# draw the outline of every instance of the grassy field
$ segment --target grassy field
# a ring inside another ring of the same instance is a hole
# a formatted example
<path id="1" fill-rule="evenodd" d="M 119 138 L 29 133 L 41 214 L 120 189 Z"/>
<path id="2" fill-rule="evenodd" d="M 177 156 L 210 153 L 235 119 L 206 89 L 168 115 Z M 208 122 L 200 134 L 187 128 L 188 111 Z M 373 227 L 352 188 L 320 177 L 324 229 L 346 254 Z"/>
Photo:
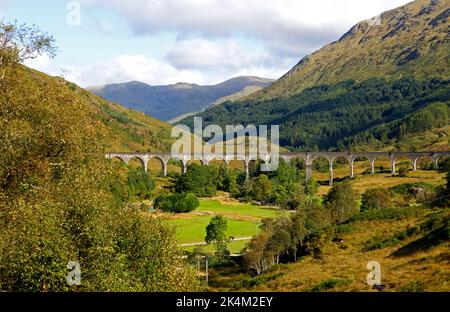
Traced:
<path id="1" fill-rule="evenodd" d="M 189 218 L 181 218 L 169 221 L 170 223 L 176 226 L 177 231 L 177 235 L 180 244 L 199 242 L 203 242 L 206 235 L 206 231 L 205 229 L 212 217 L 213 216 L 196 216 Z M 244 237 L 248 237 L 252 236 L 257 233 L 258 229 L 258 223 L 249 221 L 239 221 L 227 218 L 228 223 L 227 236 Z"/>
<path id="2" fill-rule="evenodd" d="M 211 212 L 215 214 L 220 214 L 234 219 L 239 218 L 248 218 L 255 219 L 259 220 L 263 218 L 268 218 L 275 217 L 277 213 L 277 210 L 273 208 L 267 207 L 256 206 L 251 204 L 237 203 L 233 200 L 230 200 L 229 202 L 217 200 L 202 200 L 199 208 L 197 208 L 196 212 Z"/>
<path id="3" fill-rule="evenodd" d="M 220 215 L 225 217 L 228 222 L 227 236 L 242 237 L 251 237 L 258 233 L 260 223 L 263 218 L 275 217 L 280 212 L 274 208 L 257 206 L 249 204 L 244 204 L 228 198 L 219 196 L 215 199 L 201 199 L 199 208 L 190 213 L 184 214 L 163 214 L 170 224 L 176 226 L 176 231 L 179 244 L 185 244 L 203 242 L 206 235 L 206 227 L 213 216 Z M 246 241 L 236 241 L 229 244 L 230 253 L 239 253 L 246 243 Z M 183 247 L 184 250 L 193 250 L 195 246 Z M 212 250 L 212 246 L 207 246 L 205 250 Z"/>
<path id="4" fill-rule="evenodd" d="M 241 240 L 237 241 L 229 242 L 227 246 L 231 254 L 240 254 L 245 247 L 249 240 Z M 207 252 L 214 253 L 215 249 L 214 245 L 204 245 L 200 246 L 188 246 L 180 247 L 183 251 L 187 251 L 191 252 L 196 248 L 201 247 L 202 249 L 203 250 Z"/>
<path id="5" fill-rule="evenodd" d="M 433 170 L 424 170 L 410 171 L 407 177 L 391 176 L 391 173 L 376 171 L 373 175 L 369 173 L 364 173 L 369 167 L 369 162 L 355 162 L 354 170 L 355 174 L 355 178 L 351 180 L 353 188 L 360 194 L 364 193 L 367 189 L 377 187 L 382 187 L 386 188 L 405 183 L 425 182 L 437 186 L 444 183 L 445 173 Z M 321 183 L 318 193 L 320 196 L 325 194 L 332 188 L 328 185 L 324 185 L 329 179 L 329 175 L 328 171 L 322 172 L 315 170 L 313 173 L 313 178 Z M 335 180 L 349 177 L 349 172 L 350 170 L 348 165 L 342 165 L 334 168 L 334 176 Z M 382 166 L 385 168 L 389 168 L 389 163 L 385 161 L 376 162 L 376 166 Z"/>

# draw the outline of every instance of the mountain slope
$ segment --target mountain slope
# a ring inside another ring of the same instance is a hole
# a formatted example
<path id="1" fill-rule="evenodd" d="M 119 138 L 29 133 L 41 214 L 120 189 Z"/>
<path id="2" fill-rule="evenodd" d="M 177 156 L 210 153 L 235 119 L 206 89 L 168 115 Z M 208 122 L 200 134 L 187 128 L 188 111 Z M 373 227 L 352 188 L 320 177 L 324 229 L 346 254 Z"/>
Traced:
<path id="1" fill-rule="evenodd" d="M 113 84 L 100 87 L 94 87 L 88 89 L 101 97 L 120 104 L 132 109 L 143 112 L 156 118 L 166 121 L 181 115 L 200 111 L 222 98 L 242 91 L 248 87 L 265 87 L 271 84 L 273 80 L 255 77 L 246 76 L 231 79 L 219 84 L 210 86 L 201 86 L 193 84 L 179 83 L 173 85 L 161 86 L 150 86 L 141 82 L 132 82 L 121 84 Z"/>
<path id="2" fill-rule="evenodd" d="M 106 125 L 109 130 L 110 136 L 106 144 L 108 150 L 124 152 L 169 152 L 174 141 L 171 137 L 171 125 L 147 115 L 143 113 L 134 111 L 103 99 L 85 90 L 79 89 L 78 92 L 97 112 L 94 114 Z"/>
<path id="3" fill-rule="evenodd" d="M 19 70 L 23 80 L 31 82 L 46 90 L 50 94 L 61 87 L 84 106 L 89 108 L 91 112 L 92 124 L 99 124 L 104 127 L 107 134 L 103 141 L 106 151 L 129 152 L 168 152 L 174 140 L 171 137 L 171 125 L 141 113 L 130 110 L 101 98 L 96 95 L 58 77 L 51 77 L 40 72 L 24 67 Z M 63 105 L 63 99 L 60 104 Z"/>
<path id="4" fill-rule="evenodd" d="M 322 84 L 334 84 L 350 79 L 361 81 L 376 77 L 383 77 L 389 79 L 397 79 L 409 74 L 418 79 L 427 79 L 431 77 L 447 79 L 450 75 L 450 52 L 449 21 L 450 9 L 449 2 L 444 0 L 419 0 L 381 14 L 379 20 L 363 21 L 353 27 L 337 41 L 327 45 L 321 49 L 304 58 L 290 71 L 271 86 L 249 97 L 254 100 L 293 95 L 307 88 Z"/>
<path id="5" fill-rule="evenodd" d="M 263 89 L 263 87 L 259 86 L 255 86 L 251 85 L 253 86 L 248 86 L 243 89 L 240 91 L 227 96 L 221 98 L 215 101 L 211 106 L 215 106 L 228 101 L 236 101 L 244 98 L 258 91 Z"/>
<path id="6" fill-rule="evenodd" d="M 251 94 L 263 89 L 263 87 L 261 86 L 255 86 L 251 85 L 253 86 L 248 86 L 243 89 L 240 91 L 227 96 L 221 98 L 217 100 L 208 107 L 207 108 L 216 106 L 228 101 L 237 101 L 242 99 Z M 184 119 L 195 115 L 202 112 L 190 112 L 178 116 L 167 121 L 170 124 L 175 124 Z"/>
<path id="7" fill-rule="evenodd" d="M 357 24 L 338 41 L 329 45 L 305 58 L 288 73 L 270 86 L 237 102 L 227 102 L 208 109 L 200 114 L 206 124 L 280 124 L 280 143 L 284 146 L 297 150 L 357 149 L 362 146 L 371 149 L 427 149 L 432 145 L 441 149 L 450 149 L 447 136 L 443 136 L 426 146 L 415 146 L 410 137 L 449 125 L 450 86 L 449 29 L 449 11 L 448 2 L 419 0 L 381 15 L 381 24 L 372 26 L 366 21 Z M 193 119 L 187 118 L 181 122 L 190 125 Z"/>

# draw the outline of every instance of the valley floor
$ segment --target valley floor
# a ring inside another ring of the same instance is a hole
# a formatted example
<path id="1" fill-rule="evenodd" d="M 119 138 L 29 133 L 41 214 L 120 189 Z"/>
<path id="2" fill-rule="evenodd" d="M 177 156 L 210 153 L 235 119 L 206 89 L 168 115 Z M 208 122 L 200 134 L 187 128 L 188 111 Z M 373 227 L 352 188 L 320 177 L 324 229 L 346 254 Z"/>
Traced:
<path id="1" fill-rule="evenodd" d="M 240 253 L 252 236 L 258 234 L 260 222 L 264 218 L 270 218 L 275 217 L 280 213 L 279 209 L 272 207 L 263 207 L 250 204 L 239 203 L 238 201 L 225 196 L 223 195 L 208 199 L 201 199 L 199 208 L 190 213 L 182 214 L 163 214 L 162 216 L 166 218 L 170 224 L 176 226 L 177 237 L 179 245 L 192 245 L 190 246 L 181 246 L 182 250 L 191 251 L 204 241 L 206 234 L 206 227 L 213 216 L 218 215 L 224 216 L 228 222 L 227 236 L 232 236 L 237 239 L 229 243 L 229 249 L 231 253 Z M 202 246 L 207 251 L 213 251 L 213 246 Z"/>
<path id="2" fill-rule="evenodd" d="M 281 211 L 275 207 L 263 207 L 255 205 L 241 203 L 223 193 L 213 198 L 201 199 L 199 208 L 190 213 L 182 214 L 162 214 L 161 216 L 167 218 L 170 224 L 175 225 L 179 244 L 191 244 L 203 242 L 206 235 L 206 227 L 212 217 L 216 215 L 221 215 L 227 218 L 228 222 L 228 236 L 238 237 L 249 237 L 258 233 L 259 229 L 260 221 L 264 218 L 276 217 Z M 406 177 L 390 176 L 390 174 L 384 173 L 357 175 L 352 181 L 353 188 L 361 195 L 365 190 L 375 187 L 390 187 L 405 183 L 425 182 L 437 186 L 444 183 L 445 174 L 432 170 L 419 170 L 411 173 Z M 240 253 L 245 246 L 248 240 L 240 240 L 229 243 L 230 253 Z M 319 196 L 327 193 L 331 187 L 327 185 L 321 185 L 318 192 Z M 337 177 L 346 175 L 346 166 L 336 169 Z M 315 178 L 320 181 L 327 178 L 325 173 L 315 172 Z M 190 251 L 198 246 L 185 246 L 181 249 Z M 205 250 L 212 251 L 213 246 L 205 246 Z M 364 164 L 362 164 L 357 168 L 362 169 Z"/>
<path id="3" fill-rule="evenodd" d="M 448 240 L 433 247 L 429 245 L 409 246 L 421 236 L 413 236 L 377 249 L 366 251 L 368 245 L 372 242 L 386 239 L 399 232 L 420 224 L 434 211 L 426 208 L 418 216 L 395 220 L 356 221 L 351 223 L 349 232 L 342 235 L 337 243 L 330 239 L 323 248 L 321 260 L 308 256 L 301 257 L 296 263 L 281 264 L 273 270 L 258 277 L 252 277 L 238 266 L 211 269 L 209 291 L 375 291 L 365 282 L 369 271 L 365 268 L 369 261 L 378 261 L 381 266 L 384 291 L 418 290 L 433 291 L 450 291 L 450 244 Z M 223 215 L 228 221 L 227 236 L 243 239 L 229 243 L 229 249 L 232 254 L 240 254 L 252 235 L 259 233 L 259 226 L 263 218 L 274 217 L 282 213 L 289 213 L 274 207 L 265 207 L 243 203 L 231 198 L 225 193 L 220 193 L 217 197 L 200 199 L 200 207 L 189 213 L 183 214 L 157 213 L 175 227 L 181 250 L 191 251 L 200 246 L 206 251 L 213 252 L 215 247 L 208 245 L 204 246 L 194 245 L 203 242 L 206 235 L 206 226 L 214 215 Z M 366 165 L 362 162 L 356 165 L 356 177 L 350 181 L 354 189 L 360 194 L 369 188 L 380 187 L 386 188 L 405 183 L 425 182 L 435 186 L 443 185 L 445 174 L 434 170 L 419 170 L 409 173 L 407 177 L 393 176 L 385 172 L 379 172 L 374 175 L 362 174 Z M 336 178 L 349 176 L 346 165 L 336 167 Z M 327 172 L 315 172 L 314 176 L 317 181 L 327 182 Z M 322 184 L 319 189 L 319 195 L 326 194 L 331 187 Z M 401 255 L 397 255 L 400 249 L 406 251 Z M 450 213 L 448 208 L 445 213 Z"/>

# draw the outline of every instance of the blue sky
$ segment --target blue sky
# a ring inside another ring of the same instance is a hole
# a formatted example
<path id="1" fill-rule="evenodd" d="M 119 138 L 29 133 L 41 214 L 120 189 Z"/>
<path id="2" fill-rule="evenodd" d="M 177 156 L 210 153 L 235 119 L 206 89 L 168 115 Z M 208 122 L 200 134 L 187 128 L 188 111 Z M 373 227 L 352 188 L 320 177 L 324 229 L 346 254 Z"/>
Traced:
<path id="1" fill-rule="evenodd" d="M 0 0 L 0 17 L 36 25 L 55 37 L 59 51 L 57 58 L 51 60 L 44 56 L 26 64 L 50 74 L 62 76 L 84 87 L 138 80 L 154 85 L 184 82 L 203 84 L 214 84 L 239 75 L 252 75 L 270 78 L 277 78 L 286 72 L 305 55 L 336 39 L 357 22 L 375 16 L 384 11 L 409 2 L 404 0 L 321 0 L 309 1 L 287 0 L 109 0 L 81 0 L 77 1 L 49 0 L 32 1 L 26 0 Z M 72 25 L 66 21 L 79 11 L 81 25 Z"/>

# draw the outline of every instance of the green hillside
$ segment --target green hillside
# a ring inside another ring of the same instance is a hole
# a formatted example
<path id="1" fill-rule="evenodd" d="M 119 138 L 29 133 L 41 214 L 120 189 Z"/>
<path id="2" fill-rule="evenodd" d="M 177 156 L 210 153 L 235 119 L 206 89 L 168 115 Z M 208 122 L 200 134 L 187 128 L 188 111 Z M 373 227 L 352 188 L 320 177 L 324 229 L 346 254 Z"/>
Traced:
<path id="1" fill-rule="evenodd" d="M 437 130 L 448 127 L 450 98 L 449 79 L 450 60 L 447 55 L 450 47 L 448 35 L 450 7 L 443 1 L 427 1 L 421 0 L 382 14 L 379 25 L 365 21 L 357 24 L 339 40 L 306 57 L 286 75 L 272 85 L 237 102 L 227 102 L 211 108 L 200 114 L 206 123 L 231 124 L 280 124 L 280 144 L 294 150 L 365 149 L 371 150 L 392 149 L 414 150 L 421 149 L 449 149 L 447 132 Z M 437 140 L 424 136 L 431 131 L 440 133 Z M 182 123 L 191 124 L 193 118 L 186 118 Z M 418 146 L 415 136 L 424 139 Z"/>
<path id="2" fill-rule="evenodd" d="M 79 90 L 80 94 L 99 111 L 98 115 L 102 121 L 109 129 L 111 136 L 106 143 L 108 150 L 126 152 L 169 152 L 174 139 L 171 138 L 171 126 L 164 122 L 140 112 L 133 111 L 117 104 L 107 101 L 87 91 Z"/>
<path id="3" fill-rule="evenodd" d="M 107 136 L 104 140 L 106 151 L 133 152 L 165 152 L 170 151 L 170 147 L 173 141 L 171 137 L 171 125 L 146 115 L 142 113 L 127 109 L 117 104 L 110 102 L 99 97 L 94 94 L 58 77 L 51 77 L 39 72 L 23 67 L 19 72 L 28 83 L 33 84 L 51 93 L 51 91 L 61 87 L 84 105 L 91 108 L 93 123 L 99 121 L 105 128 Z"/>

